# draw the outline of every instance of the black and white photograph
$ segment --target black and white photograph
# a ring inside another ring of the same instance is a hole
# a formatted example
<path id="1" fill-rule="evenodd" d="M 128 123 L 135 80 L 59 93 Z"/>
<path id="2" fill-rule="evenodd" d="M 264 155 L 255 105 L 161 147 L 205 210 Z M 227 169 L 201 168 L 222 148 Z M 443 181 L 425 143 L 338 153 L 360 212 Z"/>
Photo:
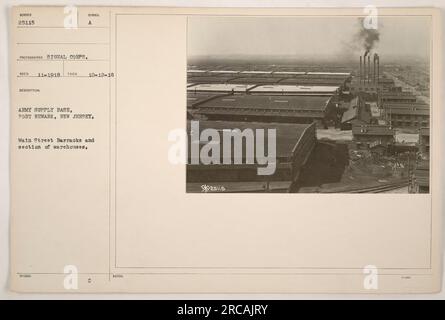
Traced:
<path id="1" fill-rule="evenodd" d="M 303 16 L 281 17 L 259 16 L 219 16 L 189 17 L 187 24 L 187 114 L 188 148 L 186 172 L 186 190 L 190 193 L 213 193 L 217 192 L 242 193 L 429 193 L 430 163 L 430 54 L 433 43 L 430 38 L 431 16 L 371 16 Z"/>
<path id="2" fill-rule="evenodd" d="M 401 299 L 443 299 L 443 224 L 444 156 L 443 21 L 444 4 L 437 1 L 422 6 L 383 2 L 349 4 L 339 1 L 282 5 L 243 1 L 226 5 L 198 2 L 151 5 L 142 2 L 136 6 L 104 2 L 100 5 L 26 5 L 7 0 L 4 6 L 0 49 L 5 70 L 0 76 L 6 94 L 0 95 L 4 134 L 2 138 L 4 187 L 0 224 L 0 300 L 36 298 L 87 299 L 171 299 L 172 304 L 160 306 L 164 318 L 283 318 L 297 309 L 268 301 L 279 299 Z"/>

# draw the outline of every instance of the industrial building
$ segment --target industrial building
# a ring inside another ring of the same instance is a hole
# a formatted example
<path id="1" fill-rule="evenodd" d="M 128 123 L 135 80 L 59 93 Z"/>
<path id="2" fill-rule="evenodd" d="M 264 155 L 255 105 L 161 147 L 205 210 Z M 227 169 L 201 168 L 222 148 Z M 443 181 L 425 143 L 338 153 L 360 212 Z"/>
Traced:
<path id="1" fill-rule="evenodd" d="M 188 84 L 209 84 L 213 83 L 218 84 L 223 84 L 234 78 L 233 76 L 220 76 L 222 77 L 214 76 L 188 76 L 187 80 Z"/>
<path id="2" fill-rule="evenodd" d="M 407 128 L 418 129 L 422 127 L 429 127 L 429 117 L 430 119 L 429 109 L 403 108 L 391 108 L 389 109 L 385 108 L 386 118 L 389 122 L 391 126 L 399 128 Z"/>
<path id="3" fill-rule="evenodd" d="M 276 82 L 281 85 L 288 85 L 319 86 L 335 86 L 339 87 L 343 89 L 346 87 L 346 82 L 350 78 L 346 76 L 334 77 L 319 75 L 307 76 L 309 75 L 301 75 L 294 77 L 286 77 Z"/>
<path id="4" fill-rule="evenodd" d="M 390 126 L 370 124 L 357 124 L 353 123 L 352 128 L 352 132 L 354 140 L 356 143 L 357 147 L 361 148 L 374 149 L 378 148 L 384 152 L 387 148 L 394 144 L 395 139 L 394 136 L 395 132 Z"/>
<path id="5" fill-rule="evenodd" d="M 358 125 L 364 124 L 368 124 L 371 122 L 372 116 L 370 108 L 359 95 L 351 100 L 349 104 L 349 108 L 343 113 L 341 121 L 341 130 L 351 130 L 353 123 Z"/>
<path id="6" fill-rule="evenodd" d="M 430 147 L 430 128 L 420 128 L 419 131 L 419 150 L 421 154 L 424 159 L 429 159 Z"/>
<path id="7" fill-rule="evenodd" d="M 306 72 L 302 71 L 274 71 L 272 74 L 273 76 L 278 77 L 293 77 L 306 74 Z"/>
<path id="8" fill-rule="evenodd" d="M 430 157 L 430 128 L 419 128 L 419 145 L 420 159 L 417 160 L 416 165 L 413 176 L 413 183 L 414 191 L 418 193 L 429 193 L 430 171 L 430 165 L 429 161 Z"/>
<path id="9" fill-rule="evenodd" d="M 429 120 L 430 116 L 429 105 L 422 102 L 418 102 L 416 101 L 412 102 L 406 101 L 408 102 L 402 103 L 388 102 L 383 104 L 383 115 L 386 120 L 394 127 L 401 128 L 407 128 L 418 129 L 422 127 L 429 127 Z"/>
<path id="10" fill-rule="evenodd" d="M 409 92 L 405 92 L 401 91 L 403 92 L 385 92 L 381 94 L 380 99 L 380 100 L 382 104 L 391 103 L 415 103 L 417 100 L 416 96 Z"/>
<path id="11" fill-rule="evenodd" d="M 273 71 L 269 70 L 243 70 L 245 71 L 241 71 L 240 74 L 245 75 L 269 75 L 273 73 Z"/>
<path id="12" fill-rule="evenodd" d="M 257 70 L 194 70 L 188 72 L 187 82 L 198 84 L 240 84 L 271 85 L 275 84 L 288 85 L 313 86 L 333 86 L 340 87 L 343 91 L 346 87 L 351 78 L 351 74 L 346 72 L 313 72 L 291 71 Z"/>
<path id="13" fill-rule="evenodd" d="M 326 127 L 331 120 L 334 121 L 336 116 L 336 111 L 335 104 L 331 102 L 332 97 L 328 96 L 304 96 L 288 95 L 284 96 L 278 95 L 232 95 L 214 99 L 199 105 L 197 113 L 206 117 L 210 120 L 245 121 L 274 122 L 297 123 L 309 123 L 316 122 L 318 127 Z"/>
<path id="14" fill-rule="evenodd" d="M 428 110 L 430 109 L 429 104 L 427 104 L 423 102 L 419 102 L 415 101 L 417 102 L 405 102 L 401 103 L 391 102 L 387 102 L 382 105 L 383 108 L 388 110 L 393 109 L 421 109 Z"/>
<path id="15" fill-rule="evenodd" d="M 360 56 L 359 63 L 358 77 L 355 77 L 351 82 L 350 87 L 350 91 L 353 96 L 359 96 L 363 98 L 367 101 L 376 103 L 380 114 L 376 117 L 374 122 L 381 124 L 388 124 L 393 128 L 416 129 L 429 126 L 429 105 L 418 101 L 416 96 L 409 92 L 402 91 L 402 87 L 396 87 L 393 79 L 387 78 L 381 75 L 380 68 L 380 58 L 378 54 L 371 55 L 367 52 L 362 56 Z M 346 118 L 351 118 L 354 114 L 355 110 L 348 110 L 345 114 L 342 123 L 348 122 Z"/>
<path id="16" fill-rule="evenodd" d="M 240 77 L 235 77 L 231 79 L 228 80 L 227 83 L 236 84 L 253 84 L 257 85 L 268 84 L 274 84 L 278 83 L 280 79 L 279 78 L 269 77 L 264 77 L 254 76 L 256 77 L 248 76 L 244 76 Z"/>
<path id="17" fill-rule="evenodd" d="M 204 84 L 197 84 L 187 87 L 187 92 L 189 93 L 206 92 L 218 92 L 223 93 L 221 92 L 232 93 L 245 93 L 250 89 L 256 86 L 254 85 L 250 84 L 231 84 L 211 83 L 208 83 Z"/>
<path id="18" fill-rule="evenodd" d="M 351 93 L 351 94 L 356 95 L 360 93 L 363 94 L 376 95 L 379 88 L 378 84 L 374 83 L 363 83 L 358 79 L 353 79 L 350 84 L 349 89 Z"/>
<path id="19" fill-rule="evenodd" d="M 331 96 L 335 95 L 339 93 L 340 87 L 338 86 L 312 86 L 290 85 L 261 85 L 253 88 L 249 90 L 250 95 L 251 94 L 280 95 L 303 95 L 326 96 Z"/>
<path id="20" fill-rule="evenodd" d="M 273 175 L 257 175 L 257 167 L 265 166 L 255 162 L 254 164 L 246 164 L 245 157 L 246 153 L 245 144 L 243 144 L 243 159 L 242 164 L 231 165 L 219 164 L 192 164 L 190 150 L 189 150 L 186 180 L 187 192 L 226 192 L 289 192 L 298 179 L 300 171 L 309 157 L 316 143 L 316 131 L 315 124 L 291 124 L 273 123 L 243 122 L 209 121 L 199 121 L 199 132 L 209 128 L 220 131 L 238 129 L 242 131 L 246 129 L 254 130 L 255 134 L 257 129 L 263 129 L 265 133 L 269 129 L 276 129 L 276 168 Z M 190 123 L 188 121 L 189 145 L 191 145 L 190 130 Z M 223 147 L 221 143 L 220 148 L 221 158 L 223 154 Z"/>
<path id="21" fill-rule="evenodd" d="M 189 92 L 187 96 L 187 109 L 193 109 L 197 108 L 200 104 L 204 103 L 218 97 L 222 97 L 223 96 L 228 95 L 228 93 L 222 93 L 202 92 L 198 91 L 196 92 Z"/>
<path id="22" fill-rule="evenodd" d="M 394 80 L 390 78 L 388 78 L 383 75 L 384 76 L 380 76 L 378 80 L 379 87 L 380 87 L 382 92 L 393 91 L 401 91 L 401 89 L 400 87 L 396 87 L 395 84 Z"/>

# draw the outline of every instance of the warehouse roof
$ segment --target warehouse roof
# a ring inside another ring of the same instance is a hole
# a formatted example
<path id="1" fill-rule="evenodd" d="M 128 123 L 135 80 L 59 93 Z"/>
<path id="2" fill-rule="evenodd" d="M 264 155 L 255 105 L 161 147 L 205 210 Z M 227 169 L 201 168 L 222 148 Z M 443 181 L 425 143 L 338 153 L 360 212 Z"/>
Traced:
<path id="1" fill-rule="evenodd" d="M 308 75 L 325 75 L 330 76 L 328 75 L 337 76 L 347 76 L 347 77 L 351 75 L 351 73 L 349 72 L 307 72 Z"/>
<path id="2" fill-rule="evenodd" d="M 273 74 L 277 74 L 290 75 L 302 75 L 306 74 L 306 72 L 298 71 L 274 71 Z"/>
<path id="3" fill-rule="evenodd" d="M 294 109 L 290 108 L 284 109 L 266 109 L 244 108 L 208 107 L 204 107 L 199 109 L 198 113 L 203 115 L 210 116 L 228 116 L 231 118 L 236 119 L 240 117 L 244 119 L 246 117 L 272 117 L 275 119 L 280 118 L 286 120 L 285 122 L 294 122 L 295 119 L 300 118 L 319 119 L 323 119 L 325 115 L 324 111 L 320 110 L 314 110 Z"/>
<path id="4" fill-rule="evenodd" d="M 325 93 L 334 94 L 339 88 L 339 86 L 313 86 L 291 85 L 262 85 L 252 89 L 250 92 L 253 93 L 265 93 L 263 92 L 272 93 Z"/>
<path id="5" fill-rule="evenodd" d="M 292 109 L 315 110 L 324 111 L 326 108 L 331 97 L 321 96 L 294 96 L 296 95 L 288 96 L 266 95 L 233 95 L 214 99 L 203 104 L 202 107 L 233 107 L 242 108 L 265 109 Z"/>
<path id="6" fill-rule="evenodd" d="M 236 76 L 232 75 L 228 75 L 230 76 L 222 75 L 218 76 L 214 75 L 216 76 L 188 76 L 186 80 L 190 83 L 202 84 L 215 83 L 225 83 L 234 78 Z"/>
<path id="7" fill-rule="evenodd" d="M 300 138 L 307 128 L 311 126 L 311 124 L 290 124 L 272 123 L 250 122 L 240 122 L 218 121 L 199 121 L 199 130 L 200 132 L 205 129 L 214 129 L 220 132 L 220 139 L 222 139 L 222 130 L 227 129 L 238 129 L 242 131 L 246 129 L 256 130 L 257 129 L 263 129 L 266 137 L 267 135 L 267 129 L 276 129 L 276 156 L 280 158 L 288 157 L 292 156 L 293 151 Z M 191 122 L 187 120 L 187 131 L 190 135 Z"/>
<path id="8" fill-rule="evenodd" d="M 338 86 L 342 85 L 345 81 L 345 79 L 333 78 L 325 78 L 327 77 L 321 78 L 309 78 L 303 75 L 303 76 L 294 77 L 290 78 L 285 78 L 283 79 L 278 83 L 283 84 L 306 85 L 325 85 Z"/>
<path id="9" fill-rule="evenodd" d="M 272 71 L 256 70 L 244 70 L 246 71 L 241 71 L 241 74 L 271 74 L 272 72 Z"/>
<path id="10" fill-rule="evenodd" d="M 240 72 L 241 71 L 233 70 L 211 70 L 208 72 L 213 73 L 229 73 L 236 74 Z"/>
<path id="11" fill-rule="evenodd" d="M 253 87 L 254 87 L 254 85 L 248 84 L 225 84 L 215 83 L 213 84 L 199 84 L 187 88 L 188 91 L 192 91 L 199 92 L 199 91 L 204 92 L 245 92 L 249 89 Z"/>
<path id="12" fill-rule="evenodd" d="M 201 104 L 214 98 L 220 97 L 225 95 L 223 92 L 223 94 L 204 92 L 188 92 L 187 97 L 187 108 L 193 108 Z"/>
<path id="13" fill-rule="evenodd" d="M 271 76 L 268 77 L 246 76 L 244 77 L 235 77 L 229 80 L 228 82 L 230 83 L 234 83 L 245 84 L 245 83 L 250 84 L 273 84 L 277 83 L 280 79 L 275 77 L 275 78 Z"/>
<path id="14" fill-rule="evenodd" d="M 208 72 L 207 70 L 197 69 L 191 69 L 187 70 L 187 72 L 194 73 L 204 73 Z"/>
<path id="15" fill-rule="evenodd" d="M 358 115 L 358 107 L 353 106 L 351 105 L 348 110 L 346 110 L 343 114 L 342 119 L 341 117 L 341 122 L 344 123 L 355 119 Z"/>

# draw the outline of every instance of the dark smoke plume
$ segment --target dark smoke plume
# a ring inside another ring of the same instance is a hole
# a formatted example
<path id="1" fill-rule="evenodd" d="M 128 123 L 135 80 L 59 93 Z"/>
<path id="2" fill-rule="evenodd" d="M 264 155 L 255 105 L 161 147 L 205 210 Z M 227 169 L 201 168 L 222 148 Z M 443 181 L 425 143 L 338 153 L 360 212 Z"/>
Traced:
<path id="1" fill-rule="evenodd" d="M 366 29 L 364 26 L 363 22 L 363 18 L 360 18 L 358 22 L 360 28 L 355 37 L 355 41 L 357 41 L 359 46 L 363 49 L 365 53 L 364 56 L 366 57 L 369 52 L 374 48 L 376 44 L 379 40 L 380 35 L 378 29 Z"/>

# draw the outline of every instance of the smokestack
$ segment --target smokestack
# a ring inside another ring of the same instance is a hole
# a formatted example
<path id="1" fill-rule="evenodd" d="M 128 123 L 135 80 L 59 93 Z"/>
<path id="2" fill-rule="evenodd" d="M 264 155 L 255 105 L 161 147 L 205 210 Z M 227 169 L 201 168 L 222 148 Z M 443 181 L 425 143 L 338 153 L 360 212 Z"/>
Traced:
<path id="1" fill-rule="evenodd" d="M 371 50 L 374 51 L 376 43 L 379 41 L 380 35 L 377 29 L 370 29 L 366 28 L 364 23 L 364 18 L 358 19 L 359 26 L 359 30 L 354 36 L 354 42 L 356 42 L 364 49 L 363 62 L 360 68 L 361 72 L 360 73 L 360 84 L 362 79 L 364 84 L 367 80 L 369 84 L 372 80 L 371 79 L 370 52 Z M 368 70 L 366 67 L 366 58 L 368 55 Z"/>
<path id="2" fill-rule="evenodd" d="M 362 79 L 362 56 L 360 56 L 360 60 L 359 75 L 359 82 L 361 85 Z"/>
<path id="3" fill-rule="evenodd" d="M 376 83 L 378 89 L 379 86 L 379 55 L 377 55 L 377 76 Z"/>
<path id="4" fill-rule="evenodd" d="M 367 71 L 366 62 L 366 58 L 369 52 L 370 51 L 366 50 L 363 56 L 363 83 L 364 85 L 367 79 Z"/>
<path id="5" fill-rule="evenodd" d="M 370 82 L 371 74 L 371 66 L 370 55 L 368 55 L 368 83 Z"/>
<path id="6" fill-rule="evenodd" d="M 363 56 L 363 62 L 362 77 L 362 83 L 364 84 L 366 76 L 366 53 L 367 55 L 366 51 Z"/>
<path id="7" fill-rule="evenodd" d="M 373 57 L 373 83 L 375 86 L 376 82 L 376 62 L 377 54 L 375 53 Z"/>

